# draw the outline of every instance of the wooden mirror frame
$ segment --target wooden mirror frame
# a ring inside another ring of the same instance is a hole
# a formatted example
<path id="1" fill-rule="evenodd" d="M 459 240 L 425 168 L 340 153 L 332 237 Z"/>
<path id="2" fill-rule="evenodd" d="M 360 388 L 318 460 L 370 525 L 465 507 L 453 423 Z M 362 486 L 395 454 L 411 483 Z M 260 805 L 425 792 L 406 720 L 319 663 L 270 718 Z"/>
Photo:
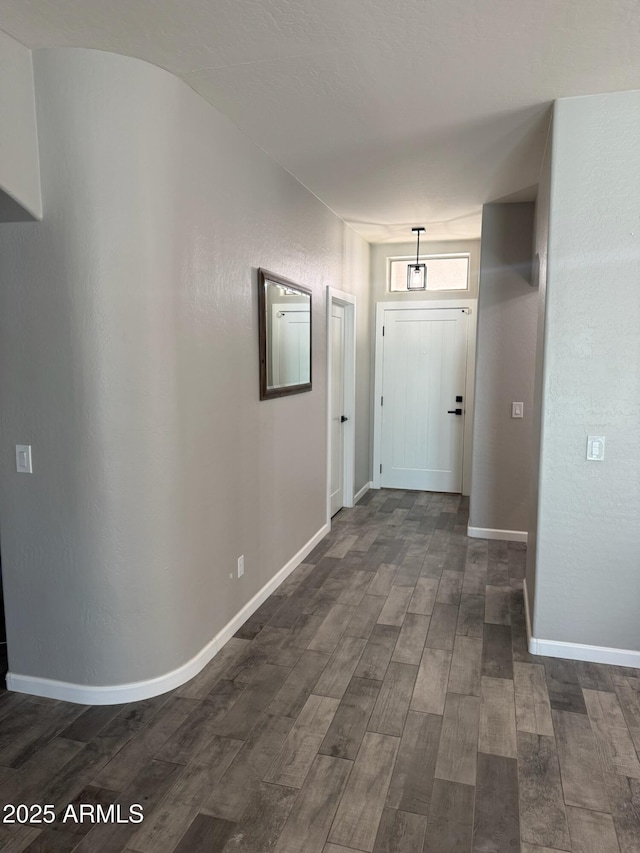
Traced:
<path id="1" fill-rule="evenodd" d="M 306 392 L 312 390 L 312 294 L 311 290 L 284 277 L 273 273 L 260 267 L 258 273 L 259 342 L 260 376 L 260 400 L 264 400 Z M 277 388 L 267 386 L 267 346 L 266 285 L 267 281 L 293 289 L 309 297 L 309 382 Z"/>

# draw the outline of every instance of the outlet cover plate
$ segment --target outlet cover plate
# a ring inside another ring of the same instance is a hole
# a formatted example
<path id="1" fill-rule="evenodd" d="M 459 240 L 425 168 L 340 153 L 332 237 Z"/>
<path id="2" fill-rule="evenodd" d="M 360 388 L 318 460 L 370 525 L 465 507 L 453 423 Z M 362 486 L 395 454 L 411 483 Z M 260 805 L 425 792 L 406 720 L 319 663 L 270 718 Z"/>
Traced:
<path id="1" fill-rule="evenodd" d="M 586 457 L 588 461 L 603 461 L 605 452 L 605 436 L 588 436 L 587 447 L 587 455 Z"/>

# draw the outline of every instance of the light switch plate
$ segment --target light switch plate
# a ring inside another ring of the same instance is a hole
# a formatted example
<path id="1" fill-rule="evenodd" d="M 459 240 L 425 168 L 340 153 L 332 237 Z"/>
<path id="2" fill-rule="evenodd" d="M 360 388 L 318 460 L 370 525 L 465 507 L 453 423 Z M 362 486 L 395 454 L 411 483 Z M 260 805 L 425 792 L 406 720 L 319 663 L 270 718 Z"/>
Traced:
<path id="1" fill-rule="evenodd" d="M 16 445 L 16 470 L 20 473 L 32 473 L 32 466 L 31 445 Z"/>
<path id="2" fill-rule="evenodd" d="M 523 402 L 512 402 L 512 418 L 523 418 L 524 414 L 524 407 Z"/>
<path id="3" fill-rule="evenodd" d="M 604 460 L 605 444 L 605 436 L 588 436 L 587 447 L 587 455 L 586 457 L 588 461 L 600 461 Z"/>

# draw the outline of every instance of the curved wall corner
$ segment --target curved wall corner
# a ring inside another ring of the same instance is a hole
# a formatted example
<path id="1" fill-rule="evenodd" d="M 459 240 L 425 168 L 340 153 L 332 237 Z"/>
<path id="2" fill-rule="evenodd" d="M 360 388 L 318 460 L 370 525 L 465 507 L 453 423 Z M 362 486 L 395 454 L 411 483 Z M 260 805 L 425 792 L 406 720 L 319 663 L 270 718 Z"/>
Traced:
<path id="1" fill-rule="evenodd" d="M 37 129 L 34 93 L 34 83 L 31 51 L 0 31 L 0 222 L 18 222 L 42 219 L 42 205 L 39 170 Z"/>
<path id="2" fill-rule="evenodd" d="M 98 51 L 57 48 L 33 53 L 43 195 L 47 214 L 42 223 L 1 226 L 0 232 L 0 406 L 0 427 L 7 446 L 0 457 L 0 516 L 11 688 L 86 703 L 129 701 L 164 692 L 190 678 L 327 531 L 325 449 L 326 396 L 324 293 L 327 283 L 346 288 L 345 225 L 175 76 L 142 61 Z M 311 287 L 314 296 L 313 391 L 261 404 L 258 399 L 257 268 L 261 265 Z M 15 474 L 12 444 L 32 444 L 34 475 Z M 236 580 L 233 570 L 241 553 L 245 556 L 246 575 Z M 365 258 L 367 245 L 349 248 Z"/>

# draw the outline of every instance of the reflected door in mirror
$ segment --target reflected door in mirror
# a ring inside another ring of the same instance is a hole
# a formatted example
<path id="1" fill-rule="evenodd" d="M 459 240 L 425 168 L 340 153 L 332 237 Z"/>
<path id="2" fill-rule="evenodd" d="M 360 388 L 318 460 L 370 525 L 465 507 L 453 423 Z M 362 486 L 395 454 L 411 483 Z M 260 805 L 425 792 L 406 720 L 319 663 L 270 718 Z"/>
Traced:
<path id="1" fill-rule="evenodd" d="M 271 359 L 267 356 L 272 379 L 271 387 L 278 388 L 308 383 L 310 378 L 310 313 L 308 304 L 298 306 L 290 304 L 276 303 L 272 307 L 272 340 Z"/>

